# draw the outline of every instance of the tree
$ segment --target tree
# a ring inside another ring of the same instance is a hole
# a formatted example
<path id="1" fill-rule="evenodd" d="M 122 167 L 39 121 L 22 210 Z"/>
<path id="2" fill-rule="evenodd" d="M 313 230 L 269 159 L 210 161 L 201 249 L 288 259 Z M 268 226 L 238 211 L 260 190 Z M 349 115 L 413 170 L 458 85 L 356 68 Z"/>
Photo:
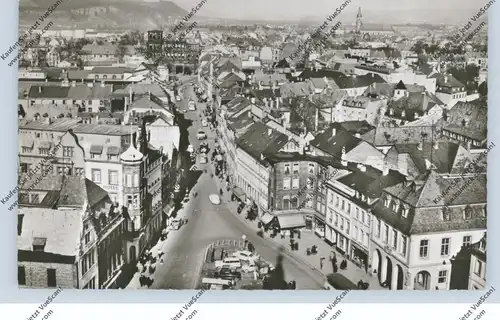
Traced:
<path id="1" fill-rule="evenodd" d="M 123 59 L 126 54 L 128 50 L 127 47 L 126 47 L 122 45 L 118 45 L 115 52 L 115 57 L 117 57 L 120 63 L 123 63 L 124 61 L 124 59 Z"/>
<path id="2" fill-rule="evenodd" d="M 488 92 L 488 88 L 487 81 L 485 81 L 481 83 L 478 88 L 478 93 L 479 93 L 481 97 L 487 96 Z"/>
<path id="3" fill-rule="evenodd" d="M 411 50 L 419 55 L 423 53 L 424 51 L 424 47 L 425 45 L 423 41 L 419 40 L 412 46 Z"/>

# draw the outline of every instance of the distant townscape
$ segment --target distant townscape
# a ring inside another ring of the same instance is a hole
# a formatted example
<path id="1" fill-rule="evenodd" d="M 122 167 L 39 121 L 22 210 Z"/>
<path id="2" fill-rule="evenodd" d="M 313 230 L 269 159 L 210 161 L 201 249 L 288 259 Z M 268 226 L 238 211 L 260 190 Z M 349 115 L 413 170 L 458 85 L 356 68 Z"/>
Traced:
<path id="1" fill-rule="evenodd" d="M 18 286 L 94 289 L 126 289 L 323 290 L 470 290 L 485 289 L 487 209 L 487 156 L 497 142 L 487 140 L 487 23 L 480 19 L 482 9 L 461 25 L 377 25 L 366 23 L 363 9 L 347 0 L 336 11 L 352 6 L 358 9 L 349 24 L 332 14 L 321 26 L 208 23 L 197 20 L 197 10 L 210 1 L 202 1 L 190 11 L 182 11 L 167 24 L 146 30 L 99 27 L 99 10 L 71 8 L 75 2 L 67 0 L 48 11 L 24 7 L 21 30 L 22 37 L 10 48 L 2 48 L 4 64 L 18 65 L 19 183 L 1 198 L 5 208 L 17 212 Z M 61 19 L 62 14 L 88 14 L 94 29 L 63 28 L 52 19 Z M 156 23 L 154 11 L 139 12 L 152 15 L 144 26 Z M 45 13 L 44 22 L 33 27 L 38 16 Z M 155 4 L 161 15 L 167 4 Z M 104 11 L 130 21 L 116 11 Z"/>

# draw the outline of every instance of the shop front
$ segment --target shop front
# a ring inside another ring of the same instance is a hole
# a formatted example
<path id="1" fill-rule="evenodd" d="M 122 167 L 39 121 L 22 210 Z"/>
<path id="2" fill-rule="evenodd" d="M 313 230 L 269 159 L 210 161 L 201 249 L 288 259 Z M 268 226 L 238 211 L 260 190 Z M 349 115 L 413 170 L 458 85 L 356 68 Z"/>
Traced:
<path id="1" fill-rule="evenodd" d="M 314 218 L 313 222 L 313 226 L 315 234 L 322 238 L 326 237 L 325 236 L 325 229 L 326 225 L 324 219 L 321 217 L 316 216 L 318 215 L 314 215 L 313 218 Z"/>
<path id="2" fill-rule="evenodd" d="M 305 228 L 308 230 L 313 230 L 314 222 L 314 216 L 312 215 L 306 215 L 304 216 L 305 224 Z"/>
<path id="3" fill-rule="evenodd" d="M 339 232 L 337 232 L 336 235 L 337 235 L 336 244 L 336 250 L 343 255 L 347 254 L 349 252 L 348 248 L 349 246 L 349 239 Z"/>
<path id="4" fill-rule="evenodd" d="M 325 227 L 325 235 L 324 239 L 326 243 L 333 247 L 336 246 L 337 236 L 335 231 L 331 226 L 327 225 Z"/>
<path id="5" fill-rule="evenodd" d="M 350 260 L 359 267 L 363 269 L 367 270 L 368 266 L 368 251 L 365 249 L 359 244 L 352 240 L 351 245 L 350 256 Z"/>
<path id="6" fill-rule="evenodd" d="M 244 203 L 246 202 L 246 195 L 240 187 L 233 187 L 232 192 L 232 197 L 231 197 L 233 201 L 238 200 Z"/>
<path id="7" fill-rule="evenodd" d="M 303 214 L 299 213 L 292 214 L 282 214 L 276 216 L 278 228 L 282 236 L 290 235 L 293 231 L 301 229 L 306 226 L 305 220 Z"/>

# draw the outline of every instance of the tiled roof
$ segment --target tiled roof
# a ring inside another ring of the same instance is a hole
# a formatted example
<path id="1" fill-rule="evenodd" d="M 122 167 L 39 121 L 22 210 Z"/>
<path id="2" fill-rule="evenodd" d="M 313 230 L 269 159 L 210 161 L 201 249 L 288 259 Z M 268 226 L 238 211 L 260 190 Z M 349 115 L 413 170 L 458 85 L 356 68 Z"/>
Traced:
<path id="1" fill-rule="evenodd" d="M 374 94 L 388 97 L 390 98 L 394 96 L 394 84 L 386 83 L 372 83 L 365 91 L 362 95 L 374 95 Z"/>
<path id="2" fill-rule="evenodd" d="M 367 87 L 373 83 L 386 83 L 386 81 L 377 74 L 369 73 L 365 75 L 349 76 L 344 76 L 333 79 L 340 89 L 347 89 L 354 88 Z"/>
<path id="3" fill-rule="evenodd" d="M 277 152 L 288 142 L 288 137 L 285 135 L 273 129 L 262 123 L 258 122 L 250 126 L 245 133 L 240 136 L 236 141 L 236 145 L 262 164 L 264 165 L 268 165 L 267 160 L 261 160 L 261 154 Z"/>
<path id="4" fill-rule="evenodd" d="M 376 198 L 380 197 L 385 187 L 386 188 L 398 184 L 404 181 L 404 176 L 398 172 L 390 169 L 386 176 L 380 171 L 370 166 L 365 166 L 365 172 L 358 169 L 336 180 L 352 189 L 357 191 L 366 196 L 372 198 Z"/>
<path id="5" fill-rule="evenodd" d="M 246 112 L 234 118 L 231 118 L 227 120 L 227 124 L 228 128 L 230 128 L 236 131 L 242 130 L 248 127 L 254 123 L 253 119 Z"/>
<path id="6" fill-rule="evenodd" d="M 329 154 L 338 158 L 341 158 L 342 154 L 342 150 L 345 146 L 345 152 L 347 153 L 353 149 L 360 144 L 362 140 L 354 136 L 342 127 L 341 123 L 332 123 L 324 132 L 319 134 L 311 141 L 310 140 L 310 145 L 319 149 Z M 335 135 L 333 135 L 333 129 L 335 129 Z"/>
<path id="7" fill-rule="evenodd" d="M 361 138 L 366 141 L 376 146 L 387 146 L 397 144 L 419 143 L 424 138 L 429 140 L 432 136 L 437 137 L 441 135 L 441 130 L 439 126 L 408 126 L 404 127 L 379 127 L 362 135 Z"/>
<path id="8" fill-rule="evenodd" d="M 79 100 L 106 100 L 110 99 L 111 94 L 113 90 L 113 85 L 96 85 L 89 87 L 85 84 L 79 84 L 74 86 L 69 86 L 68 99 Z"/>
<path id="9" fill-rule="evenodd" d="M 280 88 L 280 95 L 284 97 L 306 96 L 312 93 L 312 91 L 310 87 L 307 82 L 296 82 L 294 83 L 287 83 L 283 84 Z"/>
<path id="10" fill-rule="evenodd" d="M 443 126 L 444 129 L 467 137 L 473 139 L 481 141 L 487 139 L 487 117 L 488 113 L 486 100 L 479 99 L 469 102 L 459 102 L 452 107 L 446 114 L 446 120 L 443 119 L 439 124 Z"/>
<path id="11" fill-rule="evenodd" d="M 109 198 L 107 191 L 106 191 L 96 184 L 90 180 L 89 179 L 85 179 L 85 186 L 87 193 L 87 198 L 89 206 L 92 207 L 100 202 L 104 199 Z"/>
<path id="12" fill-rule="evenodd" d="M 87 124 L 81 123 L 81 120 L 64 118 L 60 119 L 56 119 L 48 125 L 44 119 L 37 120 L 29 122 L 19 128 L 26 130 L 37 130 L 61 132 L 65 132 L 72 129 L 75 134 L 81 133 L 84 134 L 111 135 L 129 135 L 136 132 L 138 128 L 137 126 L 121 126 L 123 125 Z"/>
<path id="13" fill-rule="evenodd" d="M 225 105 L 225 107 L 229 116 L 239 112 L 248 106 L 251 105 L 251 101 L 244 97 L 236 97 Z"/>
<path id="14" fill-rule="evenodd" d="M 67 99 L 70 87 L 55 86 L 37 86 L 33 85 L 30 89 L 28 96 L 31 99 Z"/>
<path id="15" fill-rule="evenodd" d="M 441 142 L 431 143 L 421 143 L 421 151 L 418 144 L 397 144 L 394 146 L 398 153 L 399 154 L 408 154 L 409 156 L 420 173 L 425 173 L 427 170 L 427 166 L 426 161 L 428 161 L 434 166 L 434 170 L 438 173 L 444 174 L 447 173 L 451 173 L 460 147 L 458 144 L 452 142 L 442 141 Z M 435 148 L 436 144 L 438 148 Z"/>
<path id="16" fill-rule="evenodd" d="M 463 178 L 444 178 L 431 171 L 418 179 L 418 182 L 405 182 L 385 189 L 383 194 L 388 194 L 410 206 L 407 218 L 401 216 L 402 204 L 397 212 L 393 212 L 390 208 L 385 207 L 383 199 L 376 202 L 372 209 L 373 214 L 387 223 L 407 234 L 416 234 L 457 230 L 486 229 L 486 218 L 482 212 L 486 203 L 486 175 L 478 175 L 459 196 L 451 202 L 449 209 L 450 221 L 443 220 L 442 215 L 443 206 L 447 204 L 447 199 L 451 199 L 456 191 L 461 187 L 464 182 Z M 443 200 L 437 201 L 437 205 L 434 201 L 446 188 L 450 188 Z M 466 207 L 471 213 L 471 219 L 464 219 L 464 211 Z"/>
<path id="17" fill-rule="evenodd" d="M 82 207 L 86 204 L 87 194 L 85 178 L 80 176 L 65 176 L 62 187 L 60 191 L 60 197 L 57 206 L 60 207 L 64 207 L 68 206 L 75 207 Z"/>
<path id="18" fill-rule="evenodd" d="M 22 222 L 21 235 L 17 237 L 17 250 L 33 251 L 33 243 L 35 238 L 45 238 L 45 243 L 44 252 L 57 254 L 67 256 L 78 256 L 80 247 L 80 236 L 83 229 L 83 209 L 69 210 L 62 210 L 35 208 L 26 208 L 22 207 L 18 209 L 18 215 L 23 215 Z"/>
<path id="19" fill-rule="evenodd" d="M 97 66 L 92 69 L 90 73 L 93 74 L 116 74 L 131 73 L 135 70 L 134 69 L 125 67 L 117 67 L 101 66 Z"/>
<path id="20" fill-rule="evenodd" d="M 429 78 L 435 78 L 436 80 L 436 85 L 440 87 L 449 87 L 453 88 L 460 87 L 464 87 L 464 84 L 463 84 L 458 80 L 450 74 L 451 75 L 439 74 L 441 73 L 437 73 L 433 75 Z"/>

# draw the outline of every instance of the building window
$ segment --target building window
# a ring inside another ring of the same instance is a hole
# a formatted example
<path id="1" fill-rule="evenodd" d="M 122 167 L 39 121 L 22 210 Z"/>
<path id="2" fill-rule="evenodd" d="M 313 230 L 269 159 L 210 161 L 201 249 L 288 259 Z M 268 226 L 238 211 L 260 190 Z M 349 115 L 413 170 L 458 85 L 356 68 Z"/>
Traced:
<path id="1" fill-rule="evenodd" d="M 407 238 L 404 236 L 402 236 L 401 246 L 400 250 L 401 248 L 401 253 L 403 257 L 406 257 Z"/>
<path id="2" fill-rule="evenodd" d="M 95 284 L 95 277 L 94 277 L 82 288 L 85 289 L 96 289 Z"/>
<path id="3" fill-rule="evenodd" d="M 290 200 L 288 196 L 284 196 L 283 199 L 283 209 L 285 210 L 290 209 Z"/>
<path id="4" fill-rule="evenodd" d="M 338 226 L 339 219 L 339 215 L 337 213 L 335 216 L 335 221 L 334 226 Z"/>
<path id="5" fill-rule="evenodd" d="M 135 209 L 139 209 L 139 197 L 138 195 L 134 195 L 133 198 L 133 205 Z"/>
<path id="6" fill-rule="evenodd" d="M 136 174 L 134 174 L 134 178 L 133 185 L 135 187 L 139 187 L 139 176 L 136 172 Z"/>
<path id="7" fill-rule="evenodd" d="M 132 195 L 128 195 L 127 198 L 127 207 L 130 208 L 132 207 L 133 203 L 133 199 Z"/>
<path id="8" fill-rule="evenodd" d="M 57 286 L 56 279 L 56 269 L 49 269 L 51 268 L 47 269 L 47 286 L 50 287 L 55 287 Z"/>
<path id="9" fill-rule="evenodd" d="M 419 254 L 420 258 L 427 258 L 428 256 L 429 244 L 429 240 L 421 240 L 420 243 Z"/>
<path id="10" fill-rule="evenodd" d="M 358 238 L 358 230 L 359 230 L 357 226 L 355 226 L 353 230 L 353 239 L 355 239 L 359 241 Z"/>
<path id="11" fill-rule="evenodd" d="M 297 197 L 293 197 L 290 202 L 291 206 L 291 208 L 297 208 L 298 206 L 298 199 Z"/>
<path id="12" fill-rule="evenodd" d="M 313 163 L 309 163 L 308 166 L 308 173 L 310 174 L 314 174 L 315 168 L 315 164 Z"/>
<path id="13" fill-rule="evenodd" d="M 126 182 L 125 180 L 126 183 L 125 183 L 127 187 L 132 187 L 132 175 L 130 174 L 126 174 L 125 178 Z"/>
<path id="14" fill-rule="evenodd" d="M 26 285 L 26 278 L 25 267 L 23 266 L 18 266 L 18 284 L 21 285 Z"/>
<path id="15" fill-rule="evenodd" d="M 393 240 L 392 247 L 395 249 L 393 250 L 397 250 L 398 238 L 398 232 L 395 230 L 393 230 Z"/>
<path id="16" fill-rule="evenodd" d="M 313 189 L 314 187 L 314 179 L 310 177 L 308 177 L 307 180 L 307 188 L 309 189 Z"/>
<path id="17" fill-rule="evenodd" d="M 441 250 L 441 256 L 448 256 L 450 251 L 450 238 L 444 238 L 442 239 Z"/>
<path id="18" fill-rule="evenodd" d="M 346 200 L 342 199 L 341 204 L 341 210 L 345 211 L 345 201 Z"/>
<path id="19" fill-rule="evenodd" d="M 402 214 L 403 218 L 407 218 L 408 214 L 408 208 L 405 206 L 403 206 L 402 210 Z"/>
<path id="20" fill-rule="evenodd" d="M 389 208 L 390 202 L 390 198 L 388 197 L 387 196 L 384 200 L 384 206 L 388 208 Z"/>
<path id="21" fill-rule="evenodd" d="M 347 205 L 347 214 L 348 212 L 350 216 L 351 210 L 351 205 L 349 202 Z"/>
<path id="22" fill-rule="evenodd" d="M 440 271 L 439 272 L 438 279 L 438 283 L 446 283 L 447 279 L 447 270 L 442 270 Z"/>
<path id="23" fill-rule="evenodd" d="M 299 189 L 299 178 L 294 178 L 292 181 L 292 189 Z"/>
<path id="24" fill-rule="evenodd" d="M 101 170 L 99 169 L 92 169 L 91 171 L 92 177 L 92 181 L 96 183 L 101 183 Z"/>
<path id="25" fill-rule="evenodd" d="M 381 234 L 381 220 L 379 219 L 377 219 L 376 237 L 379 238 L 380 238 Z"/>
<path id="26" fill-rule="evenodd" d="M 386 223 L 384 226 L 385 226 L 384 241 L 386 243 L 390 242 L 389 241 L 389 227 Z"/>
<path id="27" fill-rule="evenodd" d="M 472 242 L 471 240 L 471 236 L 464 236 L 463 239 L 463 246 L 470 246 Z"/>
<path id="28" fill-rule="evenodd" d="M 284 173 L 285 175 L 289 175 L 290 173 L 290 164 L 284 164 Z"/>
<path id="29" fill-rule="evenodd" d="M 109 170 L 108 173 L 108 181 L 109 185 L 118 185 L 118 171 L 113 170 Z"/>
<path id="30" fill-rule="evenodd" d="M 450 209 L 449 209 L 445 207 L 443 208 L 442 209 L 442 217 L 443 221 L 450 221 L 451 219 Z"/>
<path id="31" fill-rule="evenodd" d="M 338 208 L 340 204 L 340 201 L 339 196 L 336 196 L 336 207 Z"/>
<path id="32" fill-rule="evenodd" d="M 90 153 L 90 158 L 93 159 L 100 159 L 101 155 L 102 154 L 96 153 Z"/>
<path id="33" fill-rule="evenodd" d="M 299 174 L 299 165 L 298 163 L 294 163 L 293 166 L 293 174 Z"/>
<path id="34" fill-rule="evenodd" d="M 349 234 L 350 232 L 350 223 L 348 220 L 346 223 L 346 234 Z"/>
<path id="35" fill-rule="evenodd" d="M 290 178 L 284 178 L 283 181 L 283 190 L 290 190 L 290 186 L 291 180 Z"/>
<path id="36" fill-rule="evenodd" d="M 73 157 L 74 155 L 74 147 L 67 147 L 63 146 L 63 157 Z"/>
<path id="37" fill-rule="evenodd" d="M 307 200 L 305 206 L 308 208 L 312 208 L 313 206 L 313 195 L 309 194 L 306 199 Z"/>
<path id="38" fill-rule="evenodd" d="M 362 223 L 365 223 L 366 219 L 366 216 L 364 211 L 362 211 Z"/>
<path id="39" fill-rule="evenodd" d="M 479 276 L 481 276 L 482 266 L 482 262 L 478 260 L 477 259 L 474 267 L 474 273 Z"/>
<path id="40" fill-rule="evenodd" d="M 92 250 L 85 254 L 82 260 L 82 275 L 84 275 L 87 273 L 90 268 L 92 268 L 95 263 L 95 259 L 94 255 L 93 250 Z"/>
<path id="41" fill-rule="evenodd" d="M 466 220 L 470 220 L 472 217 L 472 208 L 468 205 L 467 205 L 464 210 L 464 219 Z"/>

